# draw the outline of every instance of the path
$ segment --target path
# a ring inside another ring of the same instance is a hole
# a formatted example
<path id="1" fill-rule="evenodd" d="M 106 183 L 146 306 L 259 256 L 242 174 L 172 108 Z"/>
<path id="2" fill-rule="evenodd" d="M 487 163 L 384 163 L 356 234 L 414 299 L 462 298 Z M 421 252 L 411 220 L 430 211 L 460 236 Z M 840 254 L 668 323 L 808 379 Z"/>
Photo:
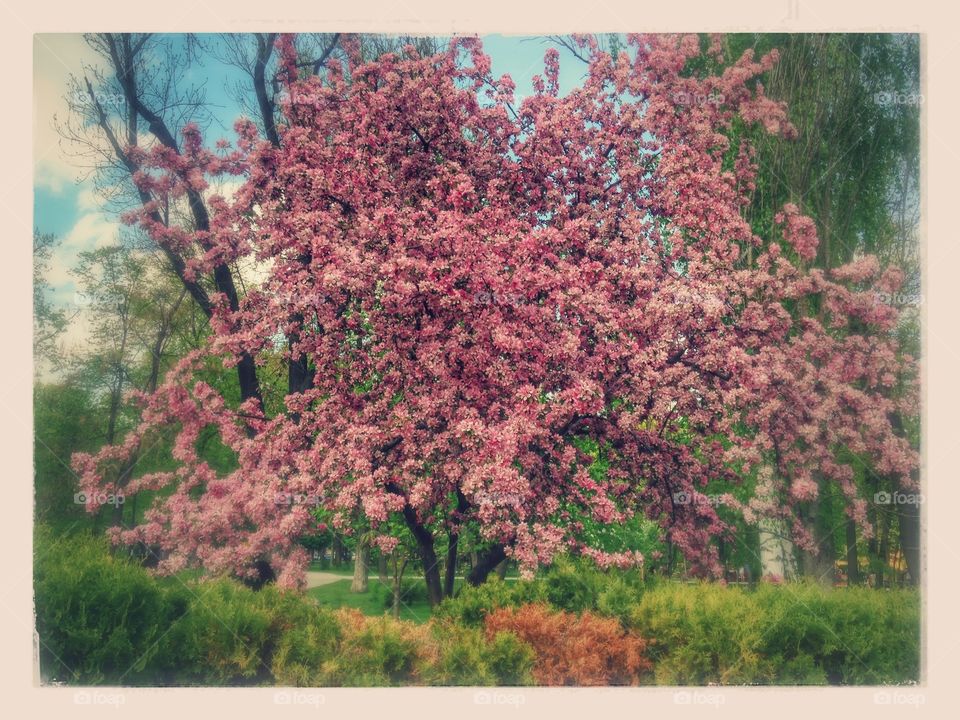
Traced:
<path id="1" fill-rule="evenodd" d="M 321 571 L 307 571 L 306 575 L 307 579 L 307 589 L 330 584 L 342 580 L 350 580 L 351 577 L 333 573 Z"/>

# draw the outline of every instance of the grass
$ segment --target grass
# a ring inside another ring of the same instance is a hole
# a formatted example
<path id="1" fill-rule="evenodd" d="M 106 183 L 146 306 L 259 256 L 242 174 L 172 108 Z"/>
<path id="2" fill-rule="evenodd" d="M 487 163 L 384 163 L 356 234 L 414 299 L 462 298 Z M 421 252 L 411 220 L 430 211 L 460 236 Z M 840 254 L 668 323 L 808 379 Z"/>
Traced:
<path id="1" fill-rule="evenodd" d="M 349 577 L 353 577 L 353 566 L 352 562 L 337 566 L 333 566 L 329 560 L 312 560 L 308 569 L 311 571 L 318 571 Z M 510 565 L 505 575 L 505 579 L 519 579 L 519 572 L 517 567 Z M 376 574 L 376 561 L 371 561 L 370 568 L 372 573 Z M 458 575 L 462 575 L 462 570 L 458 570 Z M 405 577 L 410 577 L 409 571 Z"/>
<path id="2" fill-rule="evenodd" d="M 344 577 L 344 579 L 309 589 L 307 593 L 324 606 L 333 609 L 344 607 L 354 608 L 369 616 L 380 616 L 391 613 L 392 587 L 380 582 L 375 573 L 370 574 L 367 593 L 354 593 L 350 591 L 353 573 L 352 562 L 334 568 L 328 560 L 311 562 L 309 569 Z M 421 578 L 408 575 L 404 578 L 405 592 L 401 600 L 400 618 L 418 623 L 426 622 L 431 617 L 431 609 L 426 597 L 425 581 Z M 511 581 L 519 580 L 517 569 L 511 566 L 507 571 L 505 579 Z M 455 595 L 464 582 L 462 577 L 455 579 L 454 593 Z M 416 586 L 411 589 L 410 584 Z"/>
<path id="3" fill-rule="evenodd" d="M 389 599 L 392 594 L 390 588 L 382 584 L 375 578 L 370 578 L 367 593 L 354 593 L 350 591 L 351 579 L 346 579 L 309 589 L 308 594 L 317 600 L 321 605 L 333 609 L 343 607 L 355 608 L 369 616 L 381 616 L 390 612 Z M 432 613 L 428 601 L 408 596 L 401 601 L 400 619 L 421 623 L 426 622 Z"/>
<path id="4" fill-rule="evenodd" d="M 346 577 L 352 577 L 353 573 L 353 568 L 352 564 L 347 564 L 337 567 L 333 566 L 327 561 L 312 561 L 309 567 L 309 571 L 317 571 L 339 575 Z"/>

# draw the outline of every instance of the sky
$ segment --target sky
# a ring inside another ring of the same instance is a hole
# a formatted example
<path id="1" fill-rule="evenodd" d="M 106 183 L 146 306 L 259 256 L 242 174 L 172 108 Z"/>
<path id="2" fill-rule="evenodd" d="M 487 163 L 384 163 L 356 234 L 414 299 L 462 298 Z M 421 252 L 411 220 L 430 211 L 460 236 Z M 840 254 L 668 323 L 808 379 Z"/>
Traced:
<path id="1" fill-rule="evenodd" d="M 83 345 L 87 332 L 82 301 L 71 273 L 81 252 L 115 244 L 121 228 L 116 213 L 105 211 L 80 158 L 60 136 L 56 128 L 70 113 L 67 102 L 70 77 L 80 77 L 91 68 L 104 69 L 104 64 L 79 34 L 39 34 L 34 37 L 34 202 L 32 227 L 42 233 L 53 234 L 58 241 L 47 277 L 51 302 L 66 310 L 72 320 L 62 340 L 67 348 Z M 532 77 L 543 72 L 543 54 L 550 45 L 543 37 L 488 35 L 481 37 L 485 50 L 491 57 L 493 75 L 509 73 L 516 85 L 516 102 L 532 92 Z M 208 106 L 213 109 L 213 122 L 205 135 L 211 144 L 219 137 L 231 138 L 233 121 L 243 113 L 226 89 L 245 78 L 241 72 L 204 54 L 202 60 L 190 68 L 185 80 L 203 86 Z M 563 47 L 560 51 L 560 92 L 565 93 L 578 84 L 585 74 L 586 66 Z M 177 45 L 185 42 L 184 36 L 173 35 L 168 38 Z M 204 36 L 212 42 L 217 42 L 216 36 Z"/>

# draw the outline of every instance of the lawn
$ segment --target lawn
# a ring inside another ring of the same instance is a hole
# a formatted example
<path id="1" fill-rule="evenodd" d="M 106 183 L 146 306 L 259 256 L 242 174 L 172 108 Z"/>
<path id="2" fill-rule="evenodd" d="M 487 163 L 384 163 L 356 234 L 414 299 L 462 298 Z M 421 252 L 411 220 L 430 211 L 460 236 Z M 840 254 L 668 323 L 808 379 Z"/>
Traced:
<path id="1" fill-rule="evenodd" d="M 367 593 L 354 593 L 350 591 L 351 579 L 341 580 L 308 590 L 308 594 L 317 600 L 322 605 L 329 608 L 349 607 L 358 609 L 367 616 L 379 616 L 390 612 L 391 589 L 374 578 L 370 578 Z M 416 589 L 423 588 L 422 592 L 407 592 L 402 601 L 400 619 L 422 623 L 427 621 L 431 615 L 429 603 L 425 598 L 425 588 L 422 579 Z"/>

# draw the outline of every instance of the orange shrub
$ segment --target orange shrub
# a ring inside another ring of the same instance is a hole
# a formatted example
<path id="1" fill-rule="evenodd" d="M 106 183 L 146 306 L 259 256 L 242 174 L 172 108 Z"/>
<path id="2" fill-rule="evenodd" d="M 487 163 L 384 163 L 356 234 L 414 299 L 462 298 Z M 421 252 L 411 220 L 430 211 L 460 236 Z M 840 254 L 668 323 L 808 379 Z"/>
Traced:
<path id="1" fill-rule="evenodd" d="M 501 608 L 486 616 L 485 626 L 488 637 L 503 629 L 512 632 L 535 649 L 536 657 L 533 670 L 533 677 L 538 685 L 638 685 L 642 675 L 653 667 L 645 655 L 646 641 L 634 633 L 625 631 L 617 620 L 598 617 L 586 611 L 581 615 L 560 611 L 556 613 L 543 604 L 529 604 L 516 608 Z"/>

